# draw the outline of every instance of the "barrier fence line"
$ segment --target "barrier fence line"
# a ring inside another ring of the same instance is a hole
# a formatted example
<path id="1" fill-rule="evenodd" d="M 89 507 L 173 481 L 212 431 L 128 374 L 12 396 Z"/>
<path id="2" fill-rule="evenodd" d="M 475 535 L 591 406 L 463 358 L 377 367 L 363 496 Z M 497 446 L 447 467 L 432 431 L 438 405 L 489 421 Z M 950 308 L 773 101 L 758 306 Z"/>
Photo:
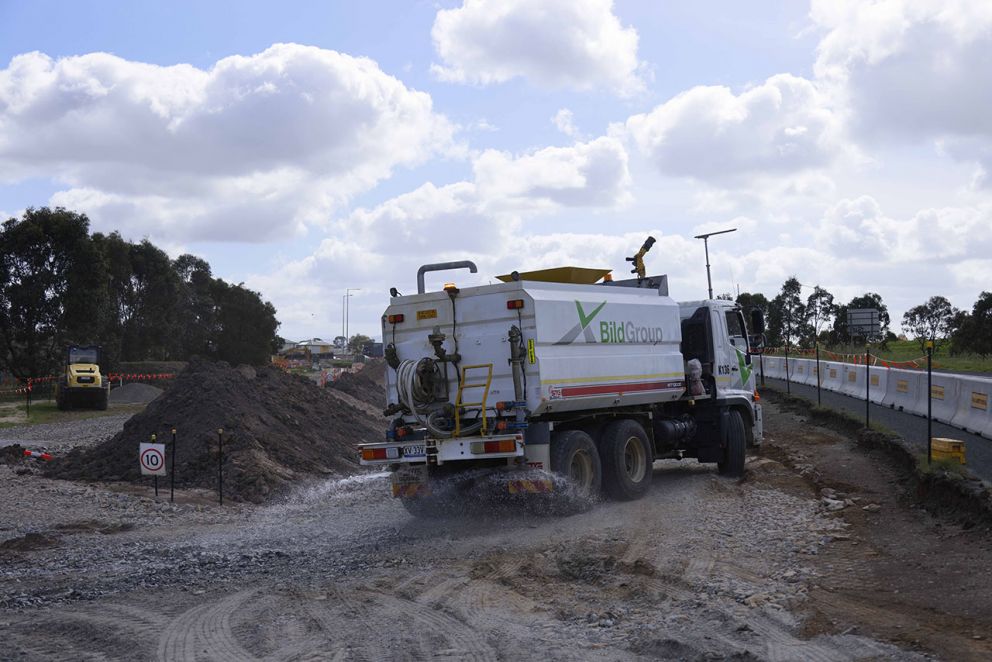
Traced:
<path id="1" fill-rule="evenodd" d="M 820 375 L 815 375 L 816 367 L 815 360 L 789 357 L 787 366 L 785 357 L 767 356 L 763 358 L 766 377 L 785 379 L 787 370 L 790 381 L 815 387 L 819 376 L 821 388 L 860 399 L 868 395 L 871 402 L 921 416 L 927 416 L 928 403 L 932 410 L 933 420 L 992 439 L 992 378 L 988 378 L 938 372 L 933 372 L 931 390 L 928 398 L 926 372 L 879 366 L 867 367 L 832 361 L 820 361 Z"/>
<path id="2" fill-rule="evenodd" d="M 835 361 L 857 365 L 863 365 L 867 363 L 872 366 L 878 366 L 886 368 L 914 369 L 926 369 L 926 356 L 904 361 L 898 361 L 869 354 L 867 359 L 864 353 L 837 353 L 823 349 L 820 353 Z M 790 358 L 794 356 L 815 356 L 815 349 L 805 349 L 789 348 L 789 354 Z M 780 353 L 785 354 L 784 348 L 779 347 L 775 348 L 766 348 L 762 350 L 765 356 L 774 356 Z M 933 367 L 937 368 L 941 367 L 937 362 L 933 362 Z"/>
<path id="3" fill-rule="evenodd" d="M 31 377 L 21 381 L 22 385 L 14 388 L 0 388 L 0 397 L 8 395 L 24 395 L 29 397 L 35 391 L 35 387 L 40 384 L 52 383 L 59 379 L 62 375 L 51 375 L 42 377 Z M 176 377 L 175 373 L 108 373 L 105 378 L 109 382 L 119 382 L 119 385 L 123 385 L 125 381 L 129 382 L 156 381 L 172 379 Z"/>

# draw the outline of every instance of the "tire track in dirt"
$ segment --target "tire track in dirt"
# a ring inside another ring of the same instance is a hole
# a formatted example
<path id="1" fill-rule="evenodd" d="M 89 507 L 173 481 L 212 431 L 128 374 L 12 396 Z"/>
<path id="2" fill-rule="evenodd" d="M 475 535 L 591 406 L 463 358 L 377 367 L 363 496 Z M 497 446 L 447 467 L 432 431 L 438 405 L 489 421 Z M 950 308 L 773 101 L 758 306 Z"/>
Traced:
<path id="1" fill-rule="evenodd" d="M 384 620 L 389 620 L 389 612 L 398 617 L 407 616 L 430 630 L 446 638 L 457 649 L 459 660 L 473 660 L 479 662 L 496 662 L 497 655 L 490 645 L 473 629 L 455 618 L 421 603 L 385 593 L 377 593 L 374 598 L 388 611 Z"/>
<path id="2" fill-rule="evenodd" d="M 228 596 L 216 602 L 197 606 L 188 610 L 172 620 L 160 637 L 158 652 L 158 659 L 163 662 L 195 662 L 200 651 L 209 659 L 224 662 L 238 662 L 257 659 L 238 644 L 233 636 L 230 623 L 230 616 L 246 602 L 259 589 L 248 589 Z"/>

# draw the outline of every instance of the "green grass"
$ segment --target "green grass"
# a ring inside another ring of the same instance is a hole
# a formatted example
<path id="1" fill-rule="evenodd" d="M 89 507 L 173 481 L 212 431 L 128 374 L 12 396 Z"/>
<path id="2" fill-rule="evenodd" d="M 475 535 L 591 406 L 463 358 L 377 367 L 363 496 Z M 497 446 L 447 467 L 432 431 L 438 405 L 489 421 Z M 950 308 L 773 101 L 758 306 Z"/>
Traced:
<path id="1" fill-rule="evenodd" d="M 952 345 L 948 343 L 941 347 L 933 359 L 935 369 L 944 369 L 959 372 L 971 372 L 992 373 L 992 356 L 986 357 L 975 354 L 967 353 L 951 356 Z M 871 348 L 871 354 L 880 358 L 893 361 L 908 361 L 921 359 L 920 364 L 925 370 L 925 351 L 921 349 L 918 342 L 911 340 L 905 341 L 892 341 L 887 344 L 888 349 L 883 349 L 876 345 Z M 855 354 L 863 357 L 865 349 L 863 345 L 848 345 L 825 348 L 821 347 L 821 360 L 833 360 L 825 352 L 829 351 L 838 354 Z M 812 357 L 804 354 L 797 357 L 806 358 Z M 782 352 L 774 355 L 781 356 Z"/>
<path id="2" fill-rule="evenodd" d="M 931 474 L 951 474 L 966 478 L 972 477 L 971 472 L 964 466 L 955 460 L 951 459 L 935 459 L 928 464 L 926 453 L 920 453 L 916 455 L 916 462 L 918 470 L 922 475 Z"/>

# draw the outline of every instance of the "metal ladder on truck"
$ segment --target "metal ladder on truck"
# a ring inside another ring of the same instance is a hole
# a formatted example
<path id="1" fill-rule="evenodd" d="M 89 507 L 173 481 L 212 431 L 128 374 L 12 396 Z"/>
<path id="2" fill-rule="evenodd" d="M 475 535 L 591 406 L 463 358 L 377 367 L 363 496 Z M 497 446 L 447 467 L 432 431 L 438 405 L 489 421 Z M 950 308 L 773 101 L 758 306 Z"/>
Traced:
<path id="1" fill-rule="evenodd" d="M 482 419 L 481 434 L 486 436 L 488 423 L 486 412 L 486 404 L 492 380 L 493 363 L 462 366 L 462 376 L 457 393 L 455 407 L 455 425 L 454 436 L 459 437 L 461 429 L 461 411 L 463 407 L 481 407 L 481 415 Z M 464 390 L 483 389 L 481 401 L 477 402 L 463 402 Z M 486 377 L 484 382 L 469 383 L 469 371 L 486 371 Z"/>

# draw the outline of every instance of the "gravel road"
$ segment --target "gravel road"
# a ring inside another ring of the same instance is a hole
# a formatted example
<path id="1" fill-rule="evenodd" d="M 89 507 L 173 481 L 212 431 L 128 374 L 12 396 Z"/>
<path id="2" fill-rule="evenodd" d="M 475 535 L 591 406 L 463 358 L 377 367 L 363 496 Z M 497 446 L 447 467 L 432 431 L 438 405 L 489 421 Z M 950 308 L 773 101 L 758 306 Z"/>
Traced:
<path id="1" fill-rule="evenodd" d="M 60 452 L 73 447 L 97 444 L 112 437 L 122 429 L 123 425 L 135 412 L 135 407 L 129 407 L 126 412 L 115 414 L 29 426 L 8 427 L 0 429 L 0 447 L 18 444 L 37 450 L 45 450 L 53 452 Z"/>
<path id="2" fill-rule="evenodd" d="M 176 504 L 150 498 L 148 486 L 88 485 L 48 480 L 0 465 L 0 633 L 6 659 L 312 660 L 453 659 L 645 660 L 650 659 L 823 660 L 930 659 L 918 645 L 879 639 L 867 628 L 808 626 L 812 591 L 819 589 L 825 557 L 844 556 L 851 547 L 850 523 L 804 484 L 799 471 L 765 455 L 749 459 L 746 480 L 721 479 L 712 466 L 668 461 L 655 463 L 653 488 L 645 498 L 632 502 L 603 502 L 587 512 L 562 519 L 511 506 L 474 505 L 460 518 L 431 522 L 413 519 L 389 495 L 386 475 L 366 474 L 301 486 L 289 499 L 264 506 L 214 504 L 210 492 L 182 492 Z M 767 422 L 775 435 L 775 406 L 771 406 Z"/>

